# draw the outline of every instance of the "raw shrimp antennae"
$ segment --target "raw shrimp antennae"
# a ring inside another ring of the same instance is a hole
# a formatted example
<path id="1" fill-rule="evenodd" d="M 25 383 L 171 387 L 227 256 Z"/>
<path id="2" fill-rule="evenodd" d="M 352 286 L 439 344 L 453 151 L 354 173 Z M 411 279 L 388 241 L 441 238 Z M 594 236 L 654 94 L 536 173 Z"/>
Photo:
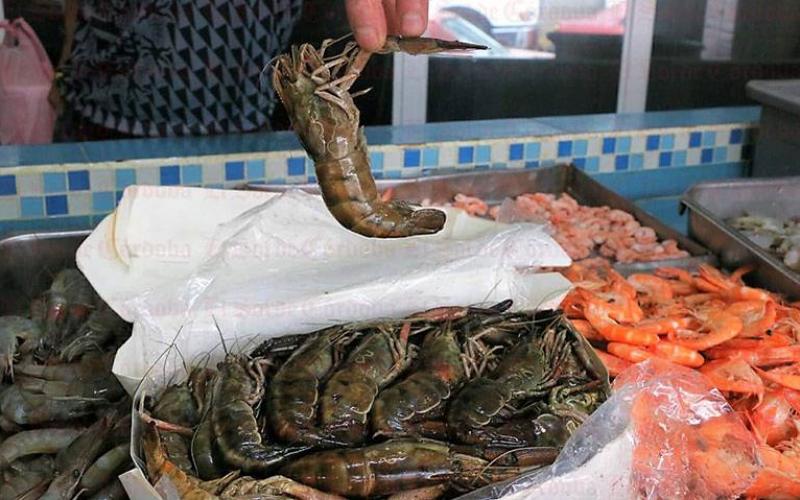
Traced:
<path id="1" fill-rule="evenodd" d="M 183 328 L 183 325 L 181 325 L 169 346 L 159 355 L 147 369 L 138 383 L 134 392 L 138 391 L 141 386 L 144 382 L 147 377 L 159 361 L 164 358 L 174 345 Z"/>
<path id="2" fill-rule="evenodd" d="M 222 333 L 216 318 L 212 313 L 212 318 L 219 335 L 223 349 L 227 357 L 228 354 L 229 356 L 229 352 Z"/>

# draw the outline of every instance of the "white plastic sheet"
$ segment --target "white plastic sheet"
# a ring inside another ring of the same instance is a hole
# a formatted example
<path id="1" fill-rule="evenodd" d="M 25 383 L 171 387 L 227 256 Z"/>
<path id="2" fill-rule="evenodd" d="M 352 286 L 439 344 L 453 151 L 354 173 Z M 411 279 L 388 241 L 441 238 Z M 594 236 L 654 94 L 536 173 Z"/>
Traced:
<path id="1" fill-rule="evenodd" d="M 334 220 L 319 197 L 294 190 L 280 195 L 244 192 L 224 192 L 194 188 L 136 187 L 127 189 L 117 212 L 104 221 L 77 252 L 77 264 L 105 301 L 125 319 L 134 323 L 132 338 L 118 351 L 113 371 L 130 392 L 171 344 L 175 353 L 158 371 L 166 375 L 177 373 L 184 359 L 188 362 L 209 355 L 212 362 L 222 354 L 222 337 L 230 350 L 243 351 L 270 337 L 311 331 L 337 323 L 402 316 L 435 306 L 488 304 L 511 298 L 518 310 L 556 306 L 571 285 L 558 273 L 534 273 L 535 268 L 567 266 L 571 260 L 537 224 L 507 225 L 473 218 L 458 210 L 448 210 L 447 226 L 437 235 L 388 240 L 368 239 L 344 229 Z"/>

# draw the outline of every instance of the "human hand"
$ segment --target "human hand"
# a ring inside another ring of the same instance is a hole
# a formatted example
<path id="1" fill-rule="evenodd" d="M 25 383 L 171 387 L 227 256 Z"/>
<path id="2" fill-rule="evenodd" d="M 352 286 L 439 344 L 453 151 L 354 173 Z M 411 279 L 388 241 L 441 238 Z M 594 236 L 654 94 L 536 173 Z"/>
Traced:
<path id="1" fill-rule="evenodd" d="M 429 0 L 345 0 L 348 19 L 356 40 L 363 49 L 374 51 L 383 47 L 387 34 L 414 37 L 421 36 L 427 29 Z"/>

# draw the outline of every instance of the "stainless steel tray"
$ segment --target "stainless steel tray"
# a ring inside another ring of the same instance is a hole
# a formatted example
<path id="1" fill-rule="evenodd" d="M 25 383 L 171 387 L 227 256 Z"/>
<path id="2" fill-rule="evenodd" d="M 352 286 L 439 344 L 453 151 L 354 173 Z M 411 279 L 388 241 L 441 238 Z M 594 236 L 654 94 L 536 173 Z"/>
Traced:
<path id="1" fill-rule="evenodd" d="M 519 171 L 495 171 L 446 175 L 411 179 L 376 181 L 380 190 L 394 188 L 394 198 L 420 204 L 424 200 L 437 204 L 451 202 L 456 194 L 461 193 L 480 197 L 490 203 L 500 203 L 506 198 L 533 192 L 541 192 L 557 194 L 567 193 L 580 203 L 591 206 L 605 205 L 631 213 L 639 222 L 654 229 L 660 239 L 675 239 L 681 248 L 687 250 L 697 261 L 715 264 L 715 259 L 706 248 L 664 224 L 625 198 L 615 193 L 573 166 L 569 165 L 559 165 L 549 168 Z M 313 193 L 319 193 L 318 184 L 270 185 L 248 184 L 242 189 L 281 192 L 291 189 L 299 189 Z M 616 268 L 622 272 L 644 271 L 666 265 L 672 265 L 676 261 L 660 261 L 655 263 L 615 264 Z"/>
<path id="2" fill-rule="evenodd" d="M 15 314 L 23 314 L 27 312 L 31 299 L 45 291 L 52 280 L 52 275 L 66 267 L 75 266 L 75 254 L 78 247 L 89 234 L 89 231 L 71 231 L 24 234 L 13 236 L 0 240 L 0 315 Z"/>
<path id="3" fill-rule="evenodd" d="M 689 210 L 689 235 L 705 245 L 718 255 L 723 266 L 732 268 L 751 263 L 756 269 L 748 278 L 752 284 L 783 293 L 794 299 L 800 299 L 800 275 L 783 264 L 779 259 L 750 241 L 747 237 L 727 224 L 726 220 L 748 213 L 781 218 L 800 215 L 800 176 L 769 179 L 746 179 L 730 181 L 701 183 L 694 186 L 685 193 L 681 201 L 682 211 Z"/>

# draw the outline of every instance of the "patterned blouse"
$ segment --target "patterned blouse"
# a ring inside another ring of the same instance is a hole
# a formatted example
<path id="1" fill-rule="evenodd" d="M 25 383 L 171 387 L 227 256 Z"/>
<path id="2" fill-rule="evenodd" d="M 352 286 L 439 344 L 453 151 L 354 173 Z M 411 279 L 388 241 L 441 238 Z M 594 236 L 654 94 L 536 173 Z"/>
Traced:
<path id="1" fill-rule="evenodd" d="M 66 98 L 75 111 L 94 124 L 123 133 L 141 136 L 174 136 L 245 132 L 264 128 L 275 105 L 274 94 L 270 85 L 260 85 L 262 69 L 286 47 L 293 27 L 301 12 L 302 0 L 82 0 L 71 58 L 65 74 Z"/>

